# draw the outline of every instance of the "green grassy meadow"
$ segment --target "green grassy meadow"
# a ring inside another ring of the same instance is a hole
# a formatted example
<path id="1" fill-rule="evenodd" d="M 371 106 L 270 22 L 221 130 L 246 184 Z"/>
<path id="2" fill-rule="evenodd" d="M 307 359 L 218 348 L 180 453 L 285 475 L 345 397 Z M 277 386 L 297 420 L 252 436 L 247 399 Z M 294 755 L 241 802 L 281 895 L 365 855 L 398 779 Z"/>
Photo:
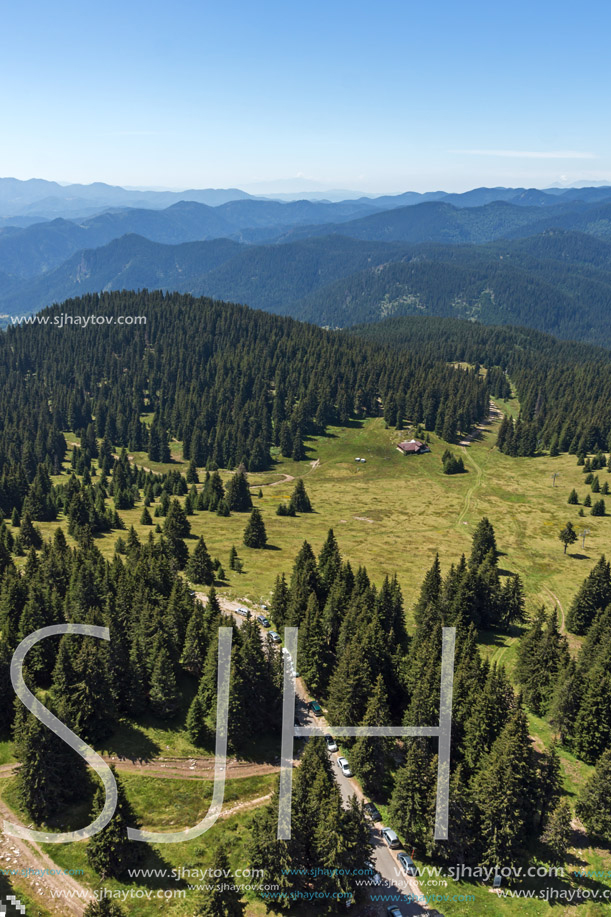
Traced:
<path id="1" fill-rule="evenodd" d="M 567 505 L 570 489 L 576 488 L 581 503 L 590 489 L 574 456 L 510 458 L 496 449 L 497 422 L 492 424 L 468 447 L 449 447 L 462 454 L 468 473 L 448 477 L 442 473 L 441 456 L 447 445 L 431 434 L 431 454 L 407 457 L 396 451 L 396 444 L 413 433 L 386 428 L 382 418 L 353 423 L 350 428 L 330 428 L 326 436 L 309 439 L 307 458 L 301 463 L 279 459 L 272 471 L 249 475 L 253 500 L 262 510 L 268 536 L 268 549 L 256 550 L 243 547 L 242 537 L 248 513 L 221 517 L 205 511 L 189 516 L 192 532 L 190 550 L 202 534 L 212 556 L 220 559 L 228 579 L 218 590 L 225 597 L 253 603 L 268 602 L 276 575 L 291 572 L 295 555 L 306 538 L 318 552 L 330 527 L 334 529 L 342 553 L 354 566 L 365 565 L 373 582 L 380 584 L 385 576 L 397 573 L 404 595 L 408 627 L 413 625 L 411 610 L 424 574 L 438 552 L 444 572 L 470 549 L 472 532 L 483 515 L 489 518 L 496 532 L 500 570 L 521 574 L 530 612 L 542 604 L 559 607 L 561 625 L 574 593 L 600 555 L 611 549 L 611 517 L 578 516 L 580 506 Z M 194 824 L 207 808 L 211 782 L 170 780 L 125 774 L 128 795 L 146 828 Z M 189 744 L 182 727 L 187 706 L 170 725 L 149 721 L 121 724 L 103 751 L 131 756 L 187 756 L 203 753 Z M 152 850 L 149 856 L 172 865 L 206 865 L 217 842 L 227 843 L 233 868 L 245 866 L 245 848 L 252 811 L 247 808 L 220 821 L 202 840 Z M 450 881 L 442 893 L 474 894 L 474 902 L 445 902 L 438 907 L 447 917 L 524 913 L 530 915 L 548 915 L 552 906 L 544 901 L 500 899 L 483 886 Z M 482 633 L 481 652 L 512 670 L 521 629 L 514 627 L 508 635 Z M 272 776 L 228 781 L 227 807 L 271 792 Z M 277 504 L 289 499 L 294 485 L 286 476 L 303 478 L 314 512 L 293 518 L 276 516 Z M 62 866 L 84 868 L 84 882 L 94 888 L 98 880 L 86 864 L 84 846 L 75 844 L 46 850 Z M 567 795 L 572 798 L 591 770 L 560 748 Z M 177 917 L 193 913 L 193 900 L 139 903 L 139 914 L 152 917 L 163 909 Z M 575 862 L 590 868 L 611 868 L 610 852 L 586 846 L 575 850 Z M 571 519 L 578 533 L 589 528 L 584 550 L 580 539 L 565 555 L 557 533 Z M 171 465 L 151 464 L 145 454 L 132 455 L 137 464 L 160 471 L 172 468 L 186 471 L 179 443 L 173 443 Z M 133 524 L 141 539 L 147 538 L 152 527 L 139 525 L 142 503 L 120 514 L 127 528 Z M 549 746 L 552 736 L 548 723 L 531 716 L 532 735 L 538 748 Z M 99 549 L 110 560 L 119 532 L 97 538 Z M 228 559 L 231 546 L 235 544 L 244 566 L 243 573 L 229 572 Z M 16 805 L 8 778 L 0 782 L 0 789 L 8 802 Z M 249 897 L 247 915 L 265 914 L 263 905 Z M 66 520 L 39 524 L 46 538 Z M 9 742 L 0 746 L 0 764 L 12 761 Z M 583 915 L 602 914 L 601 905 L 581 904 Z M 553 907 L 557 915 L 573 912 L 560 905 Z M 517 404 L 500 404 L 502 410 L 515 412 Z M 602 484 L 609 472 L 598 471 Z M 575 650 L 579 640 L 570 638 Z"/>
<path id="2" fill-rule="evenodd" d="M 530 606 L 555 604 L 552 592 L 566 609 L 575 591 L 598 557 L 611 547 L 611 517 L 578 517 L 580 507 L 567 505 L 568 492 L 575 486 L 581 501 L 590 490 L 574 456 L 511 458 L 495 449 L 497 423 L 467 448 L 449 447 L 462 453 L 468 472 L 463 475 L 446 476 L 442 472 L 441 455 L 447 445 L 432 434 L 431 454 L 405 457 L 394 446 L 411 433 L 386 429 L 382 419 L 370 419 L 349 428 L 330 428 L 327 436 L 309 439 L 307 461 L 278 460 L 273 471 L 249 475 L 253 499 L 263 513 L 269 545 L 267 550 L 248 549 L 241 544 L 247 513 L 221 517 L 209 512 L 197 512 L 189 517 L 192 531 L 191 550 L 197 537 L 203 535 L 211 555 L 219 558 L 229 579 L 221 594 L 256 602 L 268 600 L 277 573 L 290 573 L 295 556 L 305 538 L 319 551 L 329 528 L 333 527 L 342 552 L 354 566 L 365 565 L 373 582 L 380 583 L 386 574 L 397 573 L 403 591 L 409 623 L 411 607 L 418 594 L 422 577 L 438 551 L 444 571 L 470 549 L 472 530 L 484 514 L 490 518 L 496 532 L 501 568 L 521 574 Z M 315 512 L 294 518 L 276 516 L 277 505 L 290 497 L 294 483 L 282 480 L 285 475 L 303 478 Z M 565 555 L 557 533 L 570 518 L 578 532 L 589 529 L 584 551 L 579 540 Z M 181 459 L 180 444 L 174 444 L 175 463 L 155 466 L 142 452 L 133 455 L 134 462 L 154 470 L 187 469 Z M 147 538 L 152 527 L 139 525 L 142 503 L 120 514 L 128 528 L 132 523 L 141 538 Z M 228 554 L 234 543 L 245 565 L 241 574 L 228 570 Z M 100 549 L 109 559 L 113 555 L 117 531 L 96 539 Z M 46 536 L 51 534 L 59 523 L 38 523 Z M 558 472 L 556 487 L 552 487 L 552 472 Z M 356 456 L 366 458 L 366 464 L 354 462 Z M 604 469 L 599 475 L 603 481 L 608 472 Z"/>

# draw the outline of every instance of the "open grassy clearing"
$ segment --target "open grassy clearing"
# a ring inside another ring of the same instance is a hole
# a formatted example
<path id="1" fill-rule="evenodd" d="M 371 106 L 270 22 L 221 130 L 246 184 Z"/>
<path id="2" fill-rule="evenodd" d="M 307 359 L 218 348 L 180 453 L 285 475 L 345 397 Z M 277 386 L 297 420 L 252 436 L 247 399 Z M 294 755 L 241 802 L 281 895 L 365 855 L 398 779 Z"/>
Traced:
<path id="1" fill-rule="evenodd" d="M 470 548 L 471 533 L 482 515 L 488 515 L 495 529 L 503 569 L 521 573 L 530 606 L 542 603 L 554 605 L 553 592 L 566 609 L 576 589 L 599 556 L 611 547 L 611 517 L 578 517 L 580 507 L 567 505 L 568 492 L 575 486 L 581 501 L 590 490 L 574 456 L 519 458 L 506 457 L 495 448 L 496 422 L 467 448 L 451 447 L 463 454 L 468 474 L 443 476 L 440 458 L 447 445 L 433 435 L 430 454 L 406 457 L 395 449 L 396 443 L 409 434 L 385 428 L 383 419 L 371 419 L 348 428 L 330 428 L 329 435 L 309 440 L 307 462 L 279 461 L 273 471 L 250 475 L 252 496 L 264 515 L 270 548 L 262 552 L 244 547 L 241 540 L 248 515 L 236 513 L 227 518 L 200 511 L 189 517 L 192 529 L 191 550 L 198 535 L 203 535 L 212 556 L 218 556 L 230 580 L 221 593 L 257 602 L 268 599 L 277 573 L 289 571 L 304 538 L 318 551 L 330 526 L 334 528 L 343 554 L 355 565 L 364 564 L 373 580 L 379 584 L 385 575 L 397 572 L 404 594 L 408 619 L 424 573 L 438 551 L 444 571 Z M 275 516 L 277 504 L 289 498 L 294 484 L 281 476 L 303 477 L 315 511 L 295 518 Z M 564 556 L 557 532 L 571 518 L 578 532 L 589 529 L 584 551 L 580 541 Z M 132 510 L 120 511 L 127 527 L 133 524 L 141 538 L 147 538 L 152 527 L 140 526 L 141 503 Z M 245 563 L 241 575 L 228 570 L 228 554 L 233 543 Z M 171 467 L 186 470 L 184 462 L 161 466 L 149 462 L 145 454 L 135 453 L 135 462 L 158 471 Z M 96 540 L 101 551 L 109 558 L 113 556 L 116 531 Z M 39 524 L 46 536 L 52 533 L 58 522 Z M 560 472 L 554 488 L 551 476 L 552 472 Z M 354 462 L 356 456 L 366 458 L 366 464 Z M 599 475 L 604 482 L 608 473 L 605 468 Z"/>
<path id="2" fill-rule="evenodd" d="M 432 435 L 430 455 L 404 457 L 394 448 L 397 442 L 412 435 L 386 428 L 382 419 L 372 419 L 309 441 L 306 462 L 279 461 L 273 471 L 250 475 L 252 497 L 263 513 L 271 548 L 256 552 L 241 545 L 247 514 L 234 514 L 228 518 L 201 511 L 189 517 L 192 527 L 191 550 L 202 533 L 212 556 L 219 556 L 229 580 L 219 591 L 228 597 L 255 602 L 267 601 L 277 573 L 289 572 L 304 538 L 318 551 L 332 526 L 343 554 L 356 566 L 363 563 L 376 584 L 396 571 L 404 593 L 408 625 L 412 625 L 411 609 L 425 572 L 438 551 L 444 571 L 470 549 L 473 529 L 482 516 L 488 516 L 496 531 L 501 570 L 519 573 L 524 582 L 529 612 L 541 604 L 566 611 L 575 592 L 601 553 L 610 553 L 611 517 L 578 517 L 580 506 L 567 505 L 569 490 L 576 487 L 581 502 L 590 489 L 574 456 L 511 458 L 495 449 L 497 423 L 467 448 L 449 447 L 464 456 L 466 475 L 443 476 L 440 457 L 447 445 Z M 150 721 L 122 724 L 104 750 L 137 756 L 203 754 L 189 745 L 182 728 L 186 707 L 170 726 Z M 146 826 L 196 823 L 193 797 L 187 792 L 169 796 L 162 780 L 128 775 L 128 793 Z M 216 824 L 202 844 L 159 847 L 159 856 L 176 865 L 204 862 L 220 840 L 230 843 L 232 867 L 245 867 L 245 837 L 251 813 L 246 810 Z M 475 902 L 445 901 L 438 906 L 445 915 L 522 913 L 542 916 L 552 909 L 546 901 L 498 899 L 486 887 L 449 880 L 447 888 L 423 887 L 424 893 L 475 894 Z M 513 671 L 520 628 L 513 628 L 509 634 L 481 633 L 481 652 Z M 275 516 L 277 504 L 289 498 L 294 484 L 285 477 L 303 477 L 315 512 L 295 518 Z M 593 847 L 577 831 L 571 859 L 575 869 L 611 869 L 610 852 Z M 560 748 L 566 792 L 571 801 L 591 769 Z M 87 867 L 82 844 L 48 850 L 59 865 Z M 557 534 L 570 518 L 578 532 L 589 528 L 585 550 L 579 540 L 565 555 Z M 531 732 L 538 748 L 548 747 L 553 736 L 548 723 L 531 715 Z M 527 887 L 601 887 L 593 880 L 558 881 L 536 878 Z M 185 471 L 179 444 L 174 443 L 172 466 L 156 466 L 143 454 L 133 455 L 138 464 L 160 471 L 173 467 Z M 153 529 L 139 524 L 141 505 L 120 513 L 127 526 L 133 524 L 142 539 Z M 242 575 L 228 571 L 228 553 L 234 543 L 245 565 Z M 107 558 L 112 558 L 117 531 L 96 540 Z M 178 900 L 162 905 L 178 917 L 192 913 L 192 907 Z M 580 904 L 585 916 L 606 913 L 604 904 Z M 265 914 L 262 903 L 249 902 L 247 915 Z M 158 913 L 159 903 L 142 904 L 142 915 Z M 10 761 L 10 746 L 0 746 L 0 761 Z M 51 535 L 58 523 L 40 523 L 45 536 Z M 237 789 L 241 800 L 249 797 L 244 779 Z M 573 913 L 571 908 L 555 905 L 556 914 Z M 499 404 L 500 408 L 515 412 L 516 404 Z M 604 469 L 598 473 L 602 484 L 609 473 Z M 354 462 L 356 456 L 366 458 L 366 464 Z M 94 887 L 95 875 L 84 877 Z M 552 472 L 560 473 L 553 488 Z M 200 801 L 206 798 L 198 788 Z"/>
<path id="3" fill-rule="evenodd" d="M 145 845 L 146 855 L 141 868 L 167 870 L 166 876 L 120 881 L 112 879 L 100 880 L 87 862 L 85 843 L 43 845 L 43 849 L 62 869 L 83 871 L 78 877 L 80 883 L 93 890 L 100 888 L 125 892 L 129 895 L 126 902 L 129 912 L 148 917 L 166 912 L 179 917 L 191 917 L 196 902 L 204 899 L 206 893 L 188 889 L 188 884 L 205 883 L 206 879 L 179 879 L 171 871 L 178 868 L 205 869 L 211 865 L 214 852 L 221 843 L 226 847 L 233 871 L 248 869 L 247 845 L 253 812 L 272 791 L 275 776 L 271 775 L 230 780 L 226 781 L 224 814 L 205 835 L 184 844 Z M 122 775 L 128 798 L 143 828 L 163 832 L 197 824 L 208 811 L 212 793 L 212 784 L 208 781 L 172 780 Z M 15 779 L 2 779 L 0 783 L 0 795 L 15 811 L 19 812 Z M 265 913 L 265 907 L 252 899 L 246 911 L 247 917 L 255 917 Z M 156 898 L 157 891 L 186 892 L 184 896 Z M 149 901 L 142 896 L 145 889 L 153 892 Z M 237 879 L 240 884 L 249 885 L 249 877 Z M 80 809 L 71 815 L 80 820 Z M 248 899 L 254 898 L 251 892 L 246 892 Z"/>

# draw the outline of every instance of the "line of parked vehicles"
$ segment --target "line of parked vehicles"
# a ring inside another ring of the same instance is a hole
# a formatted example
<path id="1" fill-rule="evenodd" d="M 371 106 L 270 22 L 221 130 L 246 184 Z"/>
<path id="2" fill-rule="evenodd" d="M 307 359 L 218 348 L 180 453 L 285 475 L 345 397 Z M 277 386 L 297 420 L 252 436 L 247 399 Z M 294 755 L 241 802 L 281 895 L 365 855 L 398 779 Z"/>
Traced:
<path id="1" fill-rule="evenodd" d="M 397 850 L 397 859 L 401 868 L 407 877 L 415 877 L 419 875 L 417 866 L 407 852 L 401 849 L 401 843 L 398 836 L 394 830 L 388 827 L 382 826 L 380 830 L 382 839 L 390 849 Z M 374 802 L 369 801 L 364 804 L 364 811 L 374 825 L 382 822 L 382 816 Z M 349 778 L 354 776 L 346 757 L 340 755 L 337 759 L 337 764 L 344 776 Z M 382 885 L 382 879 L 373 861 L 369 860 L 366 865 L 372 872 L 372 885 Z M 331 734 L 324 734 L 324 740 L 329 753 L 336 753 L 339 749 L 337 742 Z M 308 706 L 315 716 L 321 716 L 323 712 L 320 704 L 316 701 L 310 701 Z M 400 908 L 395 905 L 387 907 L 387 917 L 402 917 Z"/>
<path id="2" fill-rule="evenodd" d="M 255 617 L 257 621 L 263 628 L 267 629 L 271 628 L 271 623 L 267 617 L 263 614 L 259 614 Z M 250 616 L 252 613 L 249 608 L 239 607 L 235 609 L 236 614 L 246 618 Z M 270 630 L 268 636 L 272 643 L 278 644 L 282 642 L 280 636 L 276 631 Z M 267 605 L 260 605 L 262 609 L 267 610 Z"/>
<path id="3" fill-rule="evenodd" d="M 417 867 L 413 860 L 405 851 L 400 849 L 401 843 L 395 831 L 383 825 L 380 830 L 382 839 L 391 850 L 398 850 L 397 859 L 406 876 L 415 877 L 419 875 Z M 376 805 L 371 801 L 364 803 L 364 811 L 374 825 L 382 822 L 382 817 Z M 350 778 L 354 776 L 346 757 L 340 755 L 337 759 L 337 765 L 345 777 Z M 365 865 L 372 871 L 372 885 L 382 885 L 382 877 L 376 869 L 374 861 L 369 859 Z M 337 742 L 331 734 L 324 734 L 324 740 L 329 753 L 336 753 L 339 749 Z M 319 701 L 310 700 L 307 707 L 315 717 L 320 717 L 324 714 Z M 402 913 L 399 907 L 395 905 L 388 905 L 386 913 L 388 917 L 402 917 Z M 265 629 L 271 628 L 271 623 L 265 614 L 257 614 L 256 620 Z M 282 642 L 279 634 L 275 631 L 269 629 L 268 636 L 272 642 L 277 644 Z M 252 613 L 248 608 L 238 607 L 235 612 L 244 617 L 249 617 Z M 292 663 L 295 677 L 300 676 Z M 263 603 L 260 607 L 264 612 L 268 608 Z M 300 726 L 299 720 L 295 717 L 295 726 Z M 283 653 L 288 654 L 288 650 L 283 647 Z"/>

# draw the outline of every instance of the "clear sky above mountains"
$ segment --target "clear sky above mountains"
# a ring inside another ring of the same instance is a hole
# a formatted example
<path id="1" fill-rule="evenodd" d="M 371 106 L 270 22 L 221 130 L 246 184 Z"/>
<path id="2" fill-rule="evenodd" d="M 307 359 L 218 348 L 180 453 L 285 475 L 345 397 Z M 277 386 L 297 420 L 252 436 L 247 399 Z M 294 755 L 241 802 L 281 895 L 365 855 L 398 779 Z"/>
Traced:
<path id="1" fill-rule="evenodd" d="M 104 5 L 60 0 L 54 4 L 27 1 L 5 5 L 0 43 L 0 176 L 187 188 L 236 186 L 262 193 L 279 179 L 319 185 L 382 192 L 437 189 L 460 190 L 479 185 L 538 186 L 611 180 L 611 123 L 608 97 L 611 6 L 597 0 L 582 7 L 566 2 L 463 3 L 398 0 L 311 2 L 305 5 L 265 0 L 256 4 L 240 0 L 161 3 L 108 0 Z"/>

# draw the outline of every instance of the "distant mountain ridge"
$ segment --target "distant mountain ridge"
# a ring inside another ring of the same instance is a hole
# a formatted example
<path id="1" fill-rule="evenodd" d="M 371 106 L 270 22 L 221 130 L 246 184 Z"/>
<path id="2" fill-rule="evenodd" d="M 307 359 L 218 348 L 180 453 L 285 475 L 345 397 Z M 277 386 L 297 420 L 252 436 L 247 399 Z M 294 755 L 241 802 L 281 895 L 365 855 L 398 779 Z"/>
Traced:
<path id="1" fill-rule="evenodd" d="M 131 208 L 164 209 L 180 201 L 189 201 L 217 207 L 230 201 L 264 199 L 275 200 L 279 203 L 306 200 L 317 202 L 354 203 L 365 210 L 369 207 L 380 210 L 439 200 L 443 200 L 457 207 L 481 206 L 494 201 L 504 201 L 520 205 L 523 200 L 527 205 L 552 206 L 559 202 L 580 201 L 587 203 L 611 199 L 611 187 L 601 186 L 562 189 L 488 188 L 483 187 L 460 193 L 438 191 L 421 193 L 411 191 L 389 195 L 359 195 L 355 192 L 345 192 L 346 198 L 341 198 L 341 192 L 329 190 L 329 202 L 323 191 L 270 195 L 252 195 L 238 188 L 218 189 L 211 188 L 168 191 L 130 189 L 99 182 L 88 184 L 63 184 L 42 179 L 31 179 L 24 181 L 8 177 L 0 179 L 0 220 L 14 217 L 32 220 L 54 219 L 58 217 L 83 219 L 110 208 Z"/>
<path id="2" fill-rule="evenodd" d="M 102 290 L 153 288 L 215 297 L 333 327 L 343 327 L 401 314 L 453 315 L 487 323 L 521 323 L 568 338 L 611 345 L 607 324 L 611 303 L 611 188 L 597 187 L 563 190 L 478 188 L 457 196 L 438 192 L 330 202 L 317 200 L 278 201 L 241 197 L 214 205 L 182 199 L 161 210 L 153 207 L 114 207 L 85 218 L 48 220 L 24 226 L 14 224 L 25 217 L 6 218 L 0 228 L 0 312 L 4 315 L 30 313 L 56 301 Z M 29 195 L 49 190 L 35 181 Z M 99 192 L 99 186 L 86 186 L 91 196 Z"/>
<path id="3" fill-rule="evenodd" d="M 237 302 L 330 327 L 344 327 L 396 315 L 452 316 L 489 323 L 526 325 L 561 337 L 611 346 L 608 317 L 611 306 L 611 243 L 582 233 L 551 230 L 537 236 L 480 245 L 407 244 L 353 239 L 337 235 L 299 240 L 283 245 L 252 246 L 227 239 L 164 245 L 133 234 L 113 240 L 105 247 L 78 252 L 53 271 L 20 283 L 0 275 L 0 309 L 2 313 L 24 313 L 53 302 L 102 290 L 161 288 Z"/>

